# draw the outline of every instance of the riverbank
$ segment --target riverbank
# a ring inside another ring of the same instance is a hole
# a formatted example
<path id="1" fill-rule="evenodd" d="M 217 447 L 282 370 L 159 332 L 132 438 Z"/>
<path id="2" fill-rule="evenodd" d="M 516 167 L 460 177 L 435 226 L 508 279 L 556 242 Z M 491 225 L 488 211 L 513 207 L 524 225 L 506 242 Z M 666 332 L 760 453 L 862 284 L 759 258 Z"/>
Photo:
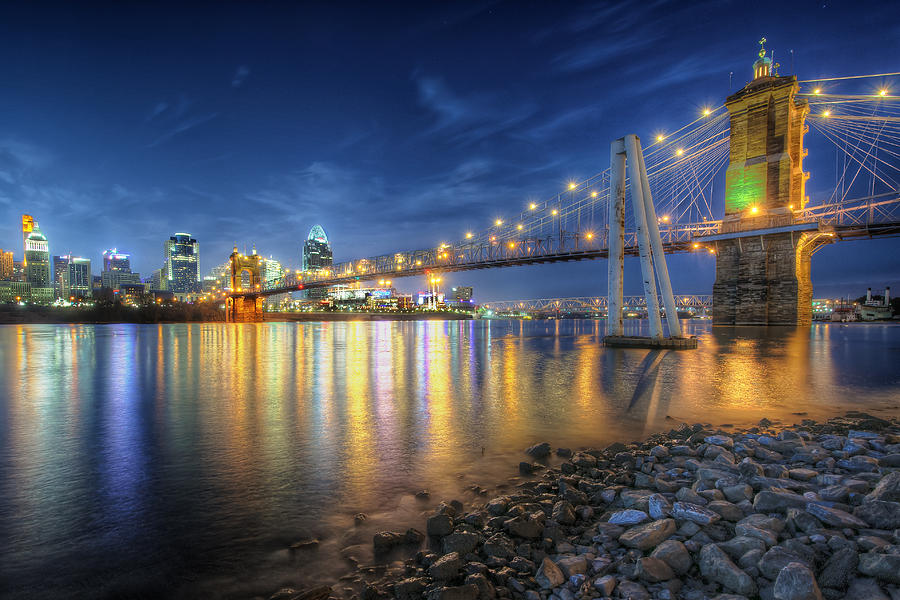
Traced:
<path id="1" fill-rule="evenodd" d="M 900 575 L 900 424 L 856 411 L 820 424 L 806 419 L 794 426 L 776 427 L 766 419 L 747 429 L 686 424 L 638 443 L 614 443 L 602 449 L 554 449 L 546 442 L 528 448 L 519 469 L 522 480 L 492 499 L 484 489 L 475 489 L 468 507 L 456 500 L 441 502 L 424 520 L 403 531 L 378 531 L 369 545 L 375 560 L 359 561 L 360 548 L 351 545 L 340 551 L 343 558 L 358 565 L 335 586 L 279 591 L 270 598 L 315 600 L 330 596 L 381 599 L 479 600 L 483 599 L 566 600 L 613 597 L 634 599 L 739 600 L 743 598 L 876 600 L 899 597 Z M 296 552 L 315 552 L 314 542 L 296 546 Z M 365 515 L 357 515 L 357 526 L 365 522 Z"/>

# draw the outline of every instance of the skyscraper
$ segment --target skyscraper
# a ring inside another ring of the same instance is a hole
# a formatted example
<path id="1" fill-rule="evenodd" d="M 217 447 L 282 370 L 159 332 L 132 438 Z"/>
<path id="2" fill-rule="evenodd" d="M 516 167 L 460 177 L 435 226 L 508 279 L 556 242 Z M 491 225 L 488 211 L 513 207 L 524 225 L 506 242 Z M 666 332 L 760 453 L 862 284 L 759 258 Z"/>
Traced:
<path id="1" fill-rule="evenodd" d="M 14 268 L 14 256 L 12 251 L 4 251 L 0 248 L 0 280 L 10 280 L 13 278 Z"/>
<path id="2" fill-rule="evenodd" d="M 167 289 L 176 293 L 195 293 L 200 291 L 199 260 L 199 243 L 188 233 L 177 233 L 165 242 L 165 266 L 167 282 Z"/>
<path id="3" fill-rule="evenodd" d="M 53 268 L 53 283 L 57 298 L 64 298 L 68 297 L 64 289 L 63 279 L 68 275 L 68 265 L 70 257 L 68 254 L 63 256 L 53 256 L 52 260 Z"/>
<path id="4" fill-rule="evenodd" d="M 54 292 L 51 275 L 49 246 L 47 238 L 43 235 L 37 223 L 33 222 L 32 230 L 26 235 L 25 244 L 25 279 L 31 286 L 31 299 L 36 302 L 49 302 L 53 300 Z M 26 215 L 23 218 L 23 234 L 26 229 L 25 218 L 32 219 Z"/>
<path id="5" fill-rule="evenodd" d="M 316 271 L 329 268 L 333 265 L 333 253 L 326 234 L 323 228 L 319 225 L 314 225 L 311 229 L 303 247 L 302 264 L 303 271 Z"/>
<path id="6" fill-rule="evenodd" d="M 131 273 L 130 262 L 130 254 L 124 253 L 119 253 L 116 248 L 111 248 L 103 252 L 103 271 L 121 271 Z"/>
<path id="7" fill-rule="evenodd" d="M 56 278 L 60 283 L 59 294 L 61 298 L 68 299 L 74 298 L 78 299 L 92 296 L 92 286 L 91 263 L 90 259 L 68 255 L 63 257 L 54 257 L 54 262 L 56 265 L 56 259 L 64 259 L 65 263 L 62 273 L 56 273 Z"/>
<path id="8" fill-rule="evenodd" d="M 302 270 L 305 272 L 309 271 L 316 272 L 331 268 L 333 261 L 333 252 L 324 229 L 319 225 L 314 225 L 310 231 L 308 237 L 303 246 L 302 259 Z M 311 289 L 306 291 L 306 297 L 310 299 L 319 299 L 327 297 L 327 290 L 322 287 L 317 289 Z"/>

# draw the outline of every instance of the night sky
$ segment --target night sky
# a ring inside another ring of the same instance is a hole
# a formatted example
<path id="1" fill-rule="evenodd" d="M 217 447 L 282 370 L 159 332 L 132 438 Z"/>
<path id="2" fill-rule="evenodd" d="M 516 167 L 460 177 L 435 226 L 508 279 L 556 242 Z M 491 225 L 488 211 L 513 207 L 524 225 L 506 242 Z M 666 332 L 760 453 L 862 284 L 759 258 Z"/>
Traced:
<path id="1" fill-rule="evenodd" d="M 790 49 L 799 79 L 900 71 L 900 2 L 693 2 L 675 1 L 595 4 L 502 2 L 330 3 L 89 4 L 3 3 L 0 12 L 0 244 L 21 258 L 20 214 L 32 213 L 49 239 L 51 254 L 73 253 L 91 258 L 97 274 L 104 247 L 132 253 L 133 268 L 146 277 L 163 263 L 163 240 L 177 231 L 190 231 L 200 242 L 202 272 L 225 261 L 234 243 L 299 268 L 301 244 L 313 224 L 325 227 L 338 260 L 435 245 L 489 225 L 498 216 L 516 213 L 531 199 L 547 197 L 608 167 L 609 140 L 631 132 L 648 138 L 658 130 L 672 130 L 695 119 L 703 106 L 724 103 L 733 71 L 735 91 L 749 80 L 761 35 L 767 37 L 784 74 L 791 73 Z M 476 300 L 605 295 L 606 263 L 594 261 L 450 274 L 447 283 L 475 285 Z M 900 242 L 894 239 L 842 243 L 822 250 L 812 259 L 815 295 L 863 294 L 866 287 L 900 286 Z M 715 262 L 707 254 L 670 257 L 676 293 L 711 293 Z M 813 132 L 807 138 L 812 201 L 834 183 L 834 147 Z M 876 83 L 900 92 L 900 78 L 844 84 L 841 91 L 868 94 Z M 625 293 L 639 293 L 637 264 L 629 261 Z M 406 291 L 423 287 L 423 281 L 396 281 Z"/>

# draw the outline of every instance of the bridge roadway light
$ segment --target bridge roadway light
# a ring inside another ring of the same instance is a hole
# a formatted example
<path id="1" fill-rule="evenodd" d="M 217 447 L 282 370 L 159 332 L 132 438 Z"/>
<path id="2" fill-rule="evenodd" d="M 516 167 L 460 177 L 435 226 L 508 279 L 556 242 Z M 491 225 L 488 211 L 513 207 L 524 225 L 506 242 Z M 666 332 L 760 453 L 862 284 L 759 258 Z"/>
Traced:
<path id="1" fill-rule="evenodd" d="M 555 216 L 559 213 L 558 212 L 556 209 L 553 209 L 551 212 L 552 215 Z"/>
<path id="2" fill-rule="evenodd" d="M 708 116 L 711 114 L 711 110 L 709 108 L 705 108 L 703 111 L 703 116 Z"/>
<path id="3" fill-rule="evenodd" d="M 523 225 L 522 224 L 518 224 L 517 227 L 518 230 L 522 230 L 523 229 Z"/>
<path id="4" fill-rule="evenodd" d="M 882 96 L 887 96 L 888 92 L 888 90 L 886 89 L 882 89 L 879 91 L 879 95 Z"/>
<path id="5" fill-rule="evenodd" d="M 504 223 L 503 222 L 501 219 L 497 219 L 495 222 L 495 225 L 499 227 L 500 226 Z"/>
<path id="6" fill-rule="evenodd" d="M 822 116 L 827 117 L 829 117 L 831 113 L 830 110 L 824 110 L 822 114 Z"/>
<path id="7" fill-rule="evenodd" d="M 750 208 L 752 214 L 756 214 L 758 211 L 759 210 L 757 206 L 754 206 Z"/>
<path id="8" fill-rule="evenodd" d="M 659 142 L 663 141 L 665 138 L 665 136 L 661 134 L 660 134 L 656 136 L 656 141 Z"/>
<path id="9" fill-rule="evenodd" d="M 676 155 L 679 156 L 683 155 L 684 151 L 682 148 L 678 148 L 676 151 Z"/>
<path id="10" fill-rule="evenodd" d="M 574 190 L 577 186 L 578 185 L 574 182 L 570 182 L 568 185 L 569 190 Z"/>
<path id="11" fill-rule="evenodd" d="M 471 232 L 467 232 L 465 235 L 465 236 L 467 239 L 471 239 L 473 236 L 473 234 Z"/>
<path id="12" fill-rule="evenodd" d="M 530 203 L 529 208 L 531 210 L 535 210 L 537 207 L 536 203 Z"/>
<path id="13" fill-rule="evenodd" d="M 819 95 L 821 93 L 821 89 L 819 88 L 815 88 L 813 92 L 815 95 Z"/>
<path id="14" fill-rule="evenodd" d="M 599 197 L 598 196 L 598 192 L 596 191 L 592 191 L 591 196 L 593 198 Z"/>

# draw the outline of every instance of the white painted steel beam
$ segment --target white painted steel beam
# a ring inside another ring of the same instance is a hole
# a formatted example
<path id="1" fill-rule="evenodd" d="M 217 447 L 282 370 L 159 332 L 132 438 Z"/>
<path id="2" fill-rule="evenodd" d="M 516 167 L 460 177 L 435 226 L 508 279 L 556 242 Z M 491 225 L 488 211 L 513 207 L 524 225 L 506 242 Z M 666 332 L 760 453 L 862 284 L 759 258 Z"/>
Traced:
<path id="1" fill-rule="evenodd" d="M 624 241 L 626 180 L 626 159 L 624 138 L 612 141 L 610 151 L 610 186 L 608 206 L 608 222 L 609 226 L 608 239 L 608 296 L 607 335 L 624 335 L 623 310 Z"/>

